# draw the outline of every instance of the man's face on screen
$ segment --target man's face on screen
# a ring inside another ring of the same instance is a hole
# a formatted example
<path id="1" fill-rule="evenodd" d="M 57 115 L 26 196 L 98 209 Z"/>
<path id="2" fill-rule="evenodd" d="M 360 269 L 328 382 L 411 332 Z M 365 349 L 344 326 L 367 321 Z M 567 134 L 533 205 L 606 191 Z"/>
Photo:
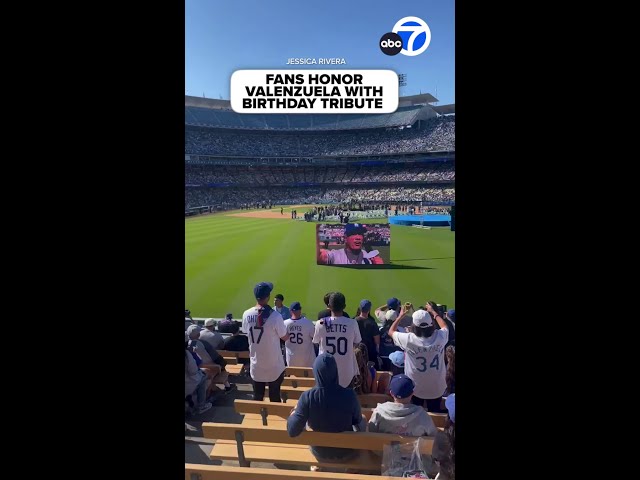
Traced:
<path id="1" fill-rule="evenodd" d="M 360 250 L 362 246 L 363 240 L 363 235 L 357 234 L 346 237 L 346 247 L 350 249 L 351 250 Z"/>

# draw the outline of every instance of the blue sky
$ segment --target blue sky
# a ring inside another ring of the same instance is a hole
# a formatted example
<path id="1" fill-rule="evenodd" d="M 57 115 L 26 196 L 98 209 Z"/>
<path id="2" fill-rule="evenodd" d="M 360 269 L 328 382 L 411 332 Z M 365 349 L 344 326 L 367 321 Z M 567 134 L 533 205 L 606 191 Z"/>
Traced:
<path id="1" fill-rule="evenodd" d="M 229 98 L 229 80 L 233 71 L 240 69 L 267 68 L 369 68 L 388 69 L 407 74 L 408 85 L 400 90 L 402 96 L 430 92 L 440 100 L 439 105 L 455 103 L 455 31 L 454 0 L 323 0 L 316 2 L 301 0 L 185 0 L 185 94 L 210 98 Z M 381 36 L 391 31 L 396 21 L 407 16 L 418 16 L 429 25 L 432 36 L 431 42 L 425 53 L 412 57 L 403 55 L 387 56 L 380 51 L 378 44 Z M 344 57 L 348 65 L 336 66 L 305 65 L 290 67 L 285 65 L 289 57 Z"/>

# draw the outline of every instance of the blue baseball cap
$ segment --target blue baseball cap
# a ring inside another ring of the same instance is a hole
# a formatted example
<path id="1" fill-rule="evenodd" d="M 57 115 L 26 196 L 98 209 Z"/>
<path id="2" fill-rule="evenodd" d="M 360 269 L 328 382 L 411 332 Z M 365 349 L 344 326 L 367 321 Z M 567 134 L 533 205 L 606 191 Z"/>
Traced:
<path id="1" fill-rule="evenodd" d="M 353 224 L 347 224 L 345 227 L 345 236 L 349 236 L 358 234 L 362 235 L 367 231 L 365 226 L 361 224 L 355 223 Z"/>
<path id="2" fill-rule="evenodd" d="M 393 297 L 387 301 L 387 305 L 389 309 L 390 308 L 394 310 L 398 308 L 399 304 L 399 300 L 397 298 Z"/>
<path id="3" fill-rule="evenodd" d="M 290 311 L 297 311 L 301 310 L 301 306 L 300 302 L 293 302 L 290 306 Z"/>
<path id="4" fill-rule="evenodd" d="M 261 299 L 266 297 L 270 295 L 270 294 L 273 289 L 273 283 L 267 282 L 259 282 L 254 288 L 254 294 L 256 299 Z"/>
<path id="5" fill-rule="evenodd" d="M 445 401 L 445 407 L 447 408 L 449 417 L 451 418 L 451 421 L 455 423 L 455 393 L 448 396 Z"/>
<path id="6" fill-rule="evenodd" d="M 451 321 L 455 322 L 455 309 L 450 309 L 449 311 L 448 309 L 447 315 Z"/>
<path id="7" fill-rule="evenodd" d="M 396 352 L 392 352 L 389 356 L 389 360 L 393 363 L 392 364 L 399 368 L 404 367 L 405 358 L 405 354 L 404 351 L 394 351 Z"/>
<path id="8" fill-rule="evenodd" d="M 412 379 L 402 373 L 397 375 L 393 376 L 390 382 L 390 393 L 395 397 L 400 399 L 404 399 L 410 397 L 414 390 L 415 385 Z"/>
<path id="9" fill-rule="evenodd" d="M 370 311 L 372 305 L 371 301 L 365 299 L 360 302 L 360 307 L 361 311 Z"/>

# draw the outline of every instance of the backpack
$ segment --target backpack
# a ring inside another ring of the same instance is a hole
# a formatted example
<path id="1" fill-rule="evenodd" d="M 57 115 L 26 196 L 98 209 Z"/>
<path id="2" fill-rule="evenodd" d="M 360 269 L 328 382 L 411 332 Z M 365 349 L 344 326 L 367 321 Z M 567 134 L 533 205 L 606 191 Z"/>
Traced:
<path id="1" fill-rule="evenodd" d="M 354 384 L 354 390 L 357 395 L 372 393 L 373 380 L 375 379 L 375 374 L 372 376 L 371 370 L 375 363 L 369 361 L 367 348 L 364 343 L 359 343 L 354 350 L 357 364 L 357 372 Z"/>

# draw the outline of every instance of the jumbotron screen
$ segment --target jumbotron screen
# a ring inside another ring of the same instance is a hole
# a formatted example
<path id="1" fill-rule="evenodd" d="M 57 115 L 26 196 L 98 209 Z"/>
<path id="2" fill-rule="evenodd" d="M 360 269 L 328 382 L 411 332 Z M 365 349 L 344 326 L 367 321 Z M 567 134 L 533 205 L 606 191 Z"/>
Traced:
<path id="1" fill-rule="evenodd" d="M 390 263 L 390 254 L 391 232 L 389 224 L 370 224 L 350 223 L 345 225 L 335 224 L 317 224 L 316 229 L 316 259 L 318 265 L 381 265 Z"/>

